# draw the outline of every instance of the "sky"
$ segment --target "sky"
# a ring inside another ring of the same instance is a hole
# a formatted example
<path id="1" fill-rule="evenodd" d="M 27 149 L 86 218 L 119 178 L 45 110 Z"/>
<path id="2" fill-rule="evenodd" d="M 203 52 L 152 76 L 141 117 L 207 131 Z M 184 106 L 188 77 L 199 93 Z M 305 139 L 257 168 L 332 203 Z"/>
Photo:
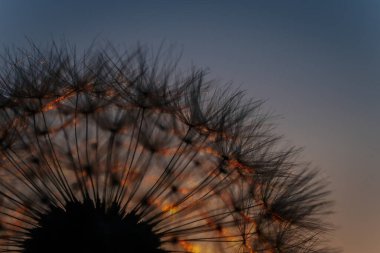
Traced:
<path id="1" fill-rule="evenodd" d="M 283 135 L 289 143 L 304 148 L 301 158 L 319 169 L 329 180 L 335 203 L 333 221 L 337 228 L 332 234 L 332 245 L 340 248 L 347 253 L 361 252 L 380 253 L 380 169 L 380 156 L 380 1 L 323 0 L 235 1 L 96 1 L 0 0 L 0 47 L 27 45 L 27 37 L 37 43 L 43 43 L 64 38 L 71 43 L 84 48 L 90 45 L 94 40 L 107 41 L 123 46 L 134 45 L 138 42 L 156 48 L 162 43 L 175 46 L 183 52 L 182 60 L 185 64 L 208 68 L 212 77 L 223 83 L 233 81 L 234 85 L 246 91 L 247 97 L 266 100 L 264 108 L 276 115 L 277 132 Z"/>

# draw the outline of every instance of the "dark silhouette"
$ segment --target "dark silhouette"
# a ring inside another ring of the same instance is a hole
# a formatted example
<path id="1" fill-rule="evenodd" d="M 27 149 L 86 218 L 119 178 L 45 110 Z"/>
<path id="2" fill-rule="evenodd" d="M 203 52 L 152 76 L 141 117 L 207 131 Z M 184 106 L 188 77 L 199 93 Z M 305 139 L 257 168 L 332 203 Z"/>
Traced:
<path id="1" fill-rule="evenodd" d="M 317 178 L 317 173 L 295 159 L 296 148 L 281 149 L 280 138 L 274 134 L 267 115 L 261 111 L 261 101 L 245 100 L 241 91 L 214 89 L 203 70 L 194 69 L 187 74 L 179 74 L 174 60 L 169 62 L 162 51 L 152 58 L 142 46 L 121 54 L 109 45 L 100 49 L 92 48 L 81 56 L 70 46 L 58 46 L 53 43 L 47 50 L 32 45 L 28 50 L 20 49 L 3 53 L 0 82 L 0 251 L 7 252 L 42 253 L 47 252 L 139 252 L 145 253 L 186 252 L 202 252 L 207 248 L 215 252 L 329 252 L 324 246 L 324 233 L 331 227 L 321 219 L 328 213 L 331 202 L 326 199 L 325 183 Z"/>

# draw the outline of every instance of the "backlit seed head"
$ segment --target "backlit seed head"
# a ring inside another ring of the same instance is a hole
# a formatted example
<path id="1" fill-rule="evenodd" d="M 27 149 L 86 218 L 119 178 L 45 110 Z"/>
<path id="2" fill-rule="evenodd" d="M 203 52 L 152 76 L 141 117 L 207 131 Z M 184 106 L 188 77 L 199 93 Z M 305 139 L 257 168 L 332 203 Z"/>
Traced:
<path id="1" fill-rule="evenodd" d="M 328 228 L 320 218 L 328 212 L 325 185 L 317 179 L 316 173 L 294 159 L 295 148 L 279 149 L 280 138 L 273 134 L 267 115 L 261 111 L 261 102 L 244 99 L 243 92 L 215 88 L 206 78 L 205 70 L 194 70 L 187 75 L 181 76 L 175 72 L 175 64 L 160 61 L 160 57 L 149 58 L 147 52 L 141 47 L 118 55 L 110 48 L 89 51 L 80 57 L 67 46 L 53 45 L 46 50 L 32 45 L 31 50 L 22 50 L 4 55 L 0 78 L 0 250 L 10 252 L 40 253 L 49 252 L 139 252 L 147 253 L 186 252 L 324 252 L 322 232 Z"/>

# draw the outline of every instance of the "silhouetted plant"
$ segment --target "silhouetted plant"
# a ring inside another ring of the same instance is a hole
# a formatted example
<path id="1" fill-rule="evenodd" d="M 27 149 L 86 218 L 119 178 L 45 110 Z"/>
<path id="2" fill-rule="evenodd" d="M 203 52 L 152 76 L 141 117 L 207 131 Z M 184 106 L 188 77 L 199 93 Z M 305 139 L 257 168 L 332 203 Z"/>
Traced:
<path id="1" fill-rule="evenodd" d="M 178 75 L 175 64 L 161 60 L 160 54 L 150 58 L 142 46 L 121 55 L 114 49 L 89 50 L 81 58 L 69 47 L 52 44 L 47 51 L 32 45 L 31 49 L 8 52 L 4 55 L 1 69 L 0 126 L 0 196 L 0 251 L 5 252 L 41 253 L 46 252 L 241 252 L 325 252 L 322 233 L 329 227 L 320 219 L 327 211 L 325 183 L 316 180 L 316 173 L 295 160 L 296 149 L 280 149 L 280 138 L 273 134 L 266 114 L 261 112 L 261 101 L 244 101 L 242 91 L 214 89 L 204 70 L 193 70 L 187 74 Z"/>

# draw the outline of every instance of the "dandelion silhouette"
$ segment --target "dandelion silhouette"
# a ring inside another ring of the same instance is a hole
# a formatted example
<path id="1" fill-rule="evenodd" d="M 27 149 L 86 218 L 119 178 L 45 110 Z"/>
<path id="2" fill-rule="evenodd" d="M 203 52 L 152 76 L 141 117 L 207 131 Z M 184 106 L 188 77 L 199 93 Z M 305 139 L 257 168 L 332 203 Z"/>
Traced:
<path id="1" fill-rule="evenodd" d="M 7 252 L 42 253 L 47 252 L 243 252 L 326 252 L 321 234 L 329 228 L 321 219 L 328 211 L 329 202 L 325 198 L 328 193 L 323 182 L 317 180 L 316 172 L 295 161 L 296 149 L 279 149 L 280 138 L 272 133 L 266 114 L 261 113 L 261 101 L 244 101 L 242 92 L 213 89 L 203 70 L 193 70 L 187 74 L 178 74 L 175 63 L 164 60 L 161 53 L 151 58 L 142 46 L 122 55 L 111 49 L 90 50 L 80 57 L 67 46 L 58 46 L 53 43 L 46 51 L 33 45 L 30 49 L 5 53 L 1 70 L 0 121 L 0 251 Z"/>

